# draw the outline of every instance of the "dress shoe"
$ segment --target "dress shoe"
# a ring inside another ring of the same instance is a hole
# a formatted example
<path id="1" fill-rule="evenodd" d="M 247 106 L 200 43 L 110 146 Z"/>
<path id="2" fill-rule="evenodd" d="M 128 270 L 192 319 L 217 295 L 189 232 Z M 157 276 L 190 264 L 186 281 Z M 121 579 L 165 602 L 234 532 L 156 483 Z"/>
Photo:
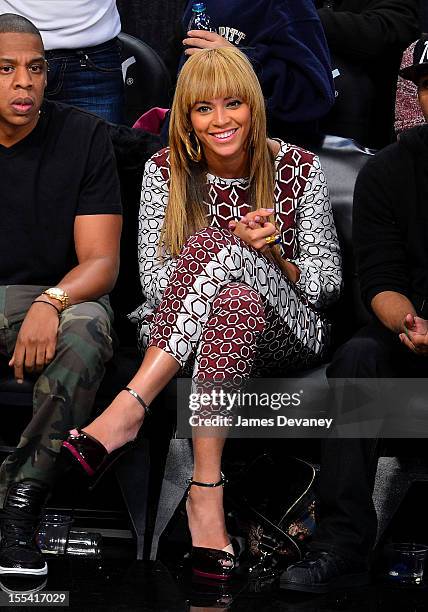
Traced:
<path id="1" fill-rule="evenodd" d="M 126 452 L 134 447 L 134 441 L 128 442 L 113 452 L 109 453 L 102 443 L 94 437 L 80 429 L 76 429 L 69 433 L 68 437 L 63 442 L 61 446 L 60 457 L 60 462 L 65 468 L 71 458 L 75 464 L 80 466 L 88 477 L 92 479 L 90 488 L 94 487 L 109 468 Z M 129 393 L 142 407 L 146 416 L 150 414 L 149 407 L 140 395 L 133 388 L 126 387 L 122 390 Z"/>
<path id="2" fill-rule="evenodd" d="M 60 460 L 63 465 L 71 460 L 76 465 L 78 465 L 91 480 L 90 488 L 93 488 L 110 467 L 126 452 L 134 446 L 134 442 L 129 442 L 113 452 L 109 453 L 102 443 L 92 436 L 77 428 L 77 434 L 71 433 L 62 444 L 60 454 Z"/>

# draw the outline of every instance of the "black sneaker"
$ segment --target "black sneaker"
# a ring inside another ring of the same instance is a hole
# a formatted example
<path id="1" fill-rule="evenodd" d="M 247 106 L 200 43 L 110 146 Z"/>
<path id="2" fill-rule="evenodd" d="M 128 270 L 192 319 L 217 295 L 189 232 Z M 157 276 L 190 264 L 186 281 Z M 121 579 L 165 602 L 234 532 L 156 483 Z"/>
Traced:
<path id="1" fill-rule="evenodd" d="M 47 586 L 48 576 L 30 576 L 4 575 L 0 577 L 0 590 L 10 594 L 32 594 L 43 590 Z"/>
<path id="2" fill-rule="evenodd" d="M 369 583 L 369 574 L 365 566 L 356 564 L 332 552 L 311 550 L 307 553 L 301 561 L 291 565 L 280 576 L 280 588 L 285 589 L 313 593 L 326 593 L 338 589 L 343 589 L 364 586 Z"/>
<path id="3" fill-rule="evenodd" d="M 34 575 L 38 576 L 47 574 L 47 565 L 35 541 L 35 534 L 40 518 L 41 511 L 48 492 L 48 486 L 36 480 L 28 480 L 11 484 L 6 495 L 1 522 L 0 561 L 0 574 L 27 575 Z"/>

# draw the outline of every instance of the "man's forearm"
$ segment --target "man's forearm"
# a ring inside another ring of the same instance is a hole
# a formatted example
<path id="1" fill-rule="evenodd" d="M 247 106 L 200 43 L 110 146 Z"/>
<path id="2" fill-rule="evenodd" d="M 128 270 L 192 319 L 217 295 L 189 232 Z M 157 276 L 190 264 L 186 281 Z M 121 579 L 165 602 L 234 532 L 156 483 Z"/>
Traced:
<path id="1" fill-rule="evenodd" d="M 74 239 L 77 258 L 79 263 L 62 278 L 58 280 L 56 284 L 67 293 L 69 300 L 69 305 L 96 299 L 112 290 L 116 281 L 119 269 L 120 238 L 122 222 L 121 215 L 82 215 L 75 218 Z M 59 301 L 54 299 L 54 304 Z"/>
<path id="2" fill-rule="evenodd" d="M 77 265 L 60 280 L 56 284 L 67 292 L 70 305 L 96 299 L 110 292 L 114 288 L 118 273 L 118 263 L 114 257 L 107 256 L 87 260 Z"/>
<path id="3" fill-rule="evenodd" d="M 416 314 L 416 310 L 410 300 L 405 296 L 397 292 L 391 291 L 385 291 L 378 294 L 372 299 L 371 304 L 373 311 L 380 321 L 388 328 L 395 333 L 399 333 L 403 332 L 403 323 L 404 319 L 407 314 Z"/>

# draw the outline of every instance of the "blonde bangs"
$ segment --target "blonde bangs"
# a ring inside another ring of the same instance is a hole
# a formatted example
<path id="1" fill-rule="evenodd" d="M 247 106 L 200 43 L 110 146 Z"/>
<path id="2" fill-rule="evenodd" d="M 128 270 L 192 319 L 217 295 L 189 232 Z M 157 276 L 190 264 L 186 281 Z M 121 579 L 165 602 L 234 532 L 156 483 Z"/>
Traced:
<path id="1" fill-rule="evenodd" d="M 263 95 L 260 86 L 249 61 L 243 54 L 234 49 L 220 48 L 220 49 L 200 51 L 189 58 L 182 68 L 177 85 L 180 100 L 176 100 L 181 110 L 188 115 L 196 102 L 225 97 L 238 97 L 244 101 L 257 113 Z"/>

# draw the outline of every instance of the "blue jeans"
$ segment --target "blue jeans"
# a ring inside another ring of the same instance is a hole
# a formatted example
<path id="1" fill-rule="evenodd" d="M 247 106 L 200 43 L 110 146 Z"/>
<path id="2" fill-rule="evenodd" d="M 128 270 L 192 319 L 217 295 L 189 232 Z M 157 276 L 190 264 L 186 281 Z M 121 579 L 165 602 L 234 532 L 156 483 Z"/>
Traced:
<path id="1" fill-rule="evenodd" d="M 51 50 L 46 52 L 49 67 L 48 78 L 48 84 L 45 94 L 47 98 L 75 106 L 93 113 L 113 123 L 122 123 L 124 111 L 124 89 L 119 42 L 117 38 L 97 46 L 78 49 Z"/>

